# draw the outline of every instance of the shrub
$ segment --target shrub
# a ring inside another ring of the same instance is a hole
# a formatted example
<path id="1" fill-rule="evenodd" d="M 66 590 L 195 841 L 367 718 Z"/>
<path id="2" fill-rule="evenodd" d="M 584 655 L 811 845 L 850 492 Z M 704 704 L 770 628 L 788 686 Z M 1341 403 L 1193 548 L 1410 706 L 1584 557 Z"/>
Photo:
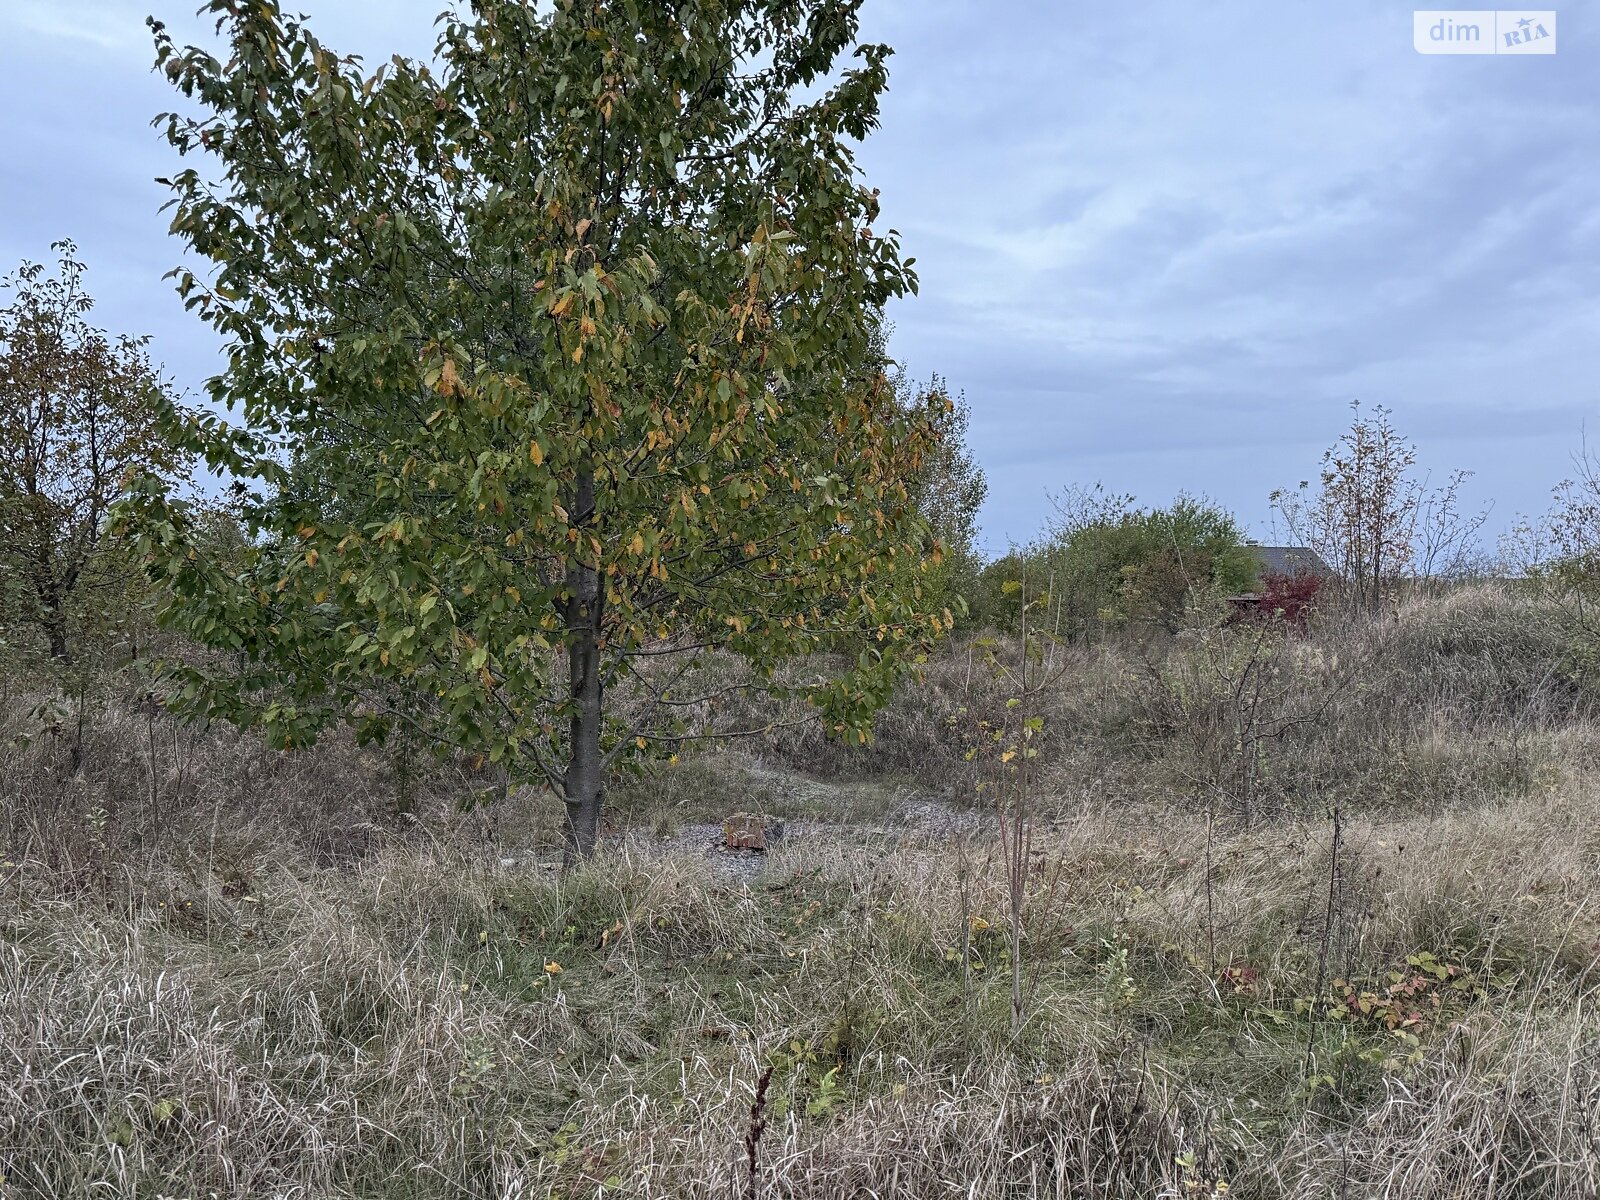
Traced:
<path id="1" fill-rule="evenodd" d="M 973 617 L 994 628 L 1014 629 L 1017 604 L 1002 592 L 1007 580 L 1026 579 L 1029 592 L 1050 593 L 1051 601 L 1041 627 L 1061 636 L 1080 638 L 1107 628 L 1138 627 L 1172 631 L 1180 627 L 1194 593 L 1212 590 L 1244 592 L 1254 579 L 1255 565 L 1235 518 L 1208 500 L 1181 495 L 1167 508 L 1133 509 L 1128 497 L 1102 497 L 1086 500 L 1079 493 L 1047 539 L 1036 545 L 1014 551 L 984 569 Z M 1070 505 L 1058 499 L 1064 513 Z"/>
<path id="2" fill-rule="evenodd" d="M 1321 576 L 1306 571 L 1292 575 L 1272 573 L 1261 576 L 1257 613 L 1267 616 L 1275 616 L 1293 626 L 1304 627 L 1307 618 L 1316 605 L 1325 583 Z"/>

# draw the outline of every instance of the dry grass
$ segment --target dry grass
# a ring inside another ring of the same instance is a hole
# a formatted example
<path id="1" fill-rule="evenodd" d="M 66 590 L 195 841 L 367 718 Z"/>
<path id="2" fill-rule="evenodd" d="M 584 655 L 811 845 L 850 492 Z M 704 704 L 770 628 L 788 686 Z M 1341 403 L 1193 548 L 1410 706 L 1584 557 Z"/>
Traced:
<path id="1" fill-rule="evenodd" d="M 901 800 L 967 786 L 963 720 L 1001 697 L 954 655 L 895 705 L 874 757 L 822 748 L 805 777 L 803 740 L 693 759 L 619 796 L 618 811 L 646 832 L 756 801 L 809 819 L 750 882 L 709 869 L 704 856 L 632 840 L 564 879 L 537 864 L 549 836 L 545 812 L 526 798 L 493 818 L 454 815 L 451 794 L 483 784 L 450 768 L 417 779 L 397 814 L 392 762 L 346 746 L 283 759 L 228 734 L 174 730 L 111 697 L 77 778 L 61 780 L 62 747 L 41 737 L 0 763 L 6 805 L 0 891 L 0 1196 L 6 1197 L 1121 1197 L 1575 1198 L 1600 1194 L 1600 801 L 1593 768 L 1600 736 L 1564 658 L 1570 630 L 1518 597 L 1479 592 L 1423 606 L 1382 627 L 1329 629 L 1275 650 L 1271 712 L 1332 698 L 1322 722 L 1273 739 L 1250 814 L 1225 790 L 1212 681 L 1237 666 L 1239 640 L 1083 651 L 1052 712 L 1049 822 L 1039 831 L 1025 937 L 1029 1023 L 1010 1036 L 1003 866 L 986 836 L 934 836 L 903 819 Z M 770 1070 L 753 1182 L 747 1165 L 754 1095 Z M 1333 859 L 1332 803 L 1344 813 Z"/>

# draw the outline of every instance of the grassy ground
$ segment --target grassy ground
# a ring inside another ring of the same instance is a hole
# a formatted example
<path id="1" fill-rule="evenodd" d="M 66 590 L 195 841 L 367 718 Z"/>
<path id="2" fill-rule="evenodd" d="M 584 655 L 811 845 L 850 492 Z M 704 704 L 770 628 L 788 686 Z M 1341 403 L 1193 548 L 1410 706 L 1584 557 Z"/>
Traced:
<path id="1" fill-rule="evenodd" d="M 1331 693 L 1317 726 L 1293 724 L 1262 749 L 1267 768 L 1247 794 L 1196 788 L 1237 774 L 1226 758 L 1212 762 L 1194 681 L 1229 669 L 1214 644 L 1145 648 L 1087 653 L 1058 698 L 1024 925 L 1025 1026 L 1011 1033 L 1004 873 L 987 818 L 970 804 L 959 709 L 989 703 L 957 654 L 898 702 L 874 757 L 793 741 L 701 755 L 616 792 L 618 835 L 599 862 L 563 877 L 540 865 L 551 838 L 547 809 L 530 801 L 463 818 L 434 803 L 462 782 L 433 775 L 396 820 L 391 762 L 345 746 L 285 760 L 213 731 L 184 757 L 135 714 L 108 704 L 82 775 L 50 791 L 61 748 L 37 737 L 1 768 L 10 810 L 0 913 L 0 1196 L 527 1197 L 1578 1197 L 1600 1195 L 1600 796 L 1593 768 L 1600 741 L 1573 675 L 1501 595 L 1431 604 L 1382 629 L 1332 631 L 1282 651 L 1276 713 Z M 797 829 L 750 873 L 684 839 L 684 830 L 742 807 L 784 814 Z M 1369 664 L 1344 683 L 1330 641 Z M 1340 750 L 1378 738 L 1369 757 Z"/>

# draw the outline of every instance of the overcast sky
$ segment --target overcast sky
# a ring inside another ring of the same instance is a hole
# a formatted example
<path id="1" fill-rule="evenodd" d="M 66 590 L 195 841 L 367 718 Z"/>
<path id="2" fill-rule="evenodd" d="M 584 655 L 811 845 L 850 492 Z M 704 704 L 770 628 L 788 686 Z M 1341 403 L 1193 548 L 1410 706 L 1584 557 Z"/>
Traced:
<path id="1" fill-rule="evenodd" d="M 972 444 L 991 481 L 983 532 L 992 550 L 1033 536 L 1047 512 L 1046 491 L 1092 481 L 1160 503 L 1182 490 L 1213 495 L 1266 537 L 1269 490 L 1313 475 L 1318 455 L 1347 421 L 1350 400 L 1389 405 L 1432 469 L 1471 468 L 1476 496 L 1495 500 L 1495 526 L 1543 508 L 1585 433 L 1600 440 L 1600 87 L 1594 0 L 1560 11 L 1556 56 L 1420 56 L 1412 48 L 1412 8 L 1375 0 L 1215 0 L 1203 5 L 1150 0 L 1097 7 L 1060 0 L 866 0 L 864 37 L 896 47 L 883 126 L 861 158 L 921 275 L 921 295 L 896 306 L 894 350 L 916 376 L 943 375 L 972 405 Z M 52 239 L 74 237 L 109 329 L 152 334 L 157 355 L 194 392 L 218 363 L 214 336 L 184 312 L 162 277 L 181 254 L 159 211 L 173 157 L 148 122 L 171 103 L 143 23 L 150 9 L 188 40 L 205 36 L 187 0 L 0 0 L 0 264 L 48 257 Z M 377 58 L 429 52 L 439 0 L 300 0 L 327 45 Z"/>

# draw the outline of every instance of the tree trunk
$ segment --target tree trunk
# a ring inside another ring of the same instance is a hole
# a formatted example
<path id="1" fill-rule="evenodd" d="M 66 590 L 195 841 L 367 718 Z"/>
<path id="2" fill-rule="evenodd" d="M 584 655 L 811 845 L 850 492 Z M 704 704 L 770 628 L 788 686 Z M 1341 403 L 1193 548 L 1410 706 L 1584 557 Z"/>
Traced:
<path id="1" fill-rule="evenodd" d="M 44 622 L 51 658 L 64 666 L 72 664 L 64 621 L 59 621 L 51 617 Z"/>
<path id="2" fill-rule="evenodd" d="M 51 657 L 62 665 L 72 665 L 67 632 L 68 619 L 59 584 L 53 580 L 35 579 L 35 589 L 39 610 L 37 621 L 47 640 Z"/>
<path id="3" fill-rule="evenodd" d="M 569 648 L 572 699 L 576 707 L 571 718 L 570 751 L 563 782 L 565 805 L 564 866 L 592 858 L 597 845 L 602 799 L 600 738 L 602 715 L 598 652 L 591 640 L 582 639 Z"/>
<path id="4" fill-rule="evenodd" d="M 603 705 L 599 640 L 603 603 L 598 574 L 592 565 L 574 564 L 568 571 L 569 696 L 573 706 L 568 761 L 563 780 L 565 807 L 564 866 L 592 858 L 597 845 L 603 795 L 601 740 Z M 580 523 L 592 515 L 594 500 L 592 475 L 580 475 L 573 514 Z"/>

